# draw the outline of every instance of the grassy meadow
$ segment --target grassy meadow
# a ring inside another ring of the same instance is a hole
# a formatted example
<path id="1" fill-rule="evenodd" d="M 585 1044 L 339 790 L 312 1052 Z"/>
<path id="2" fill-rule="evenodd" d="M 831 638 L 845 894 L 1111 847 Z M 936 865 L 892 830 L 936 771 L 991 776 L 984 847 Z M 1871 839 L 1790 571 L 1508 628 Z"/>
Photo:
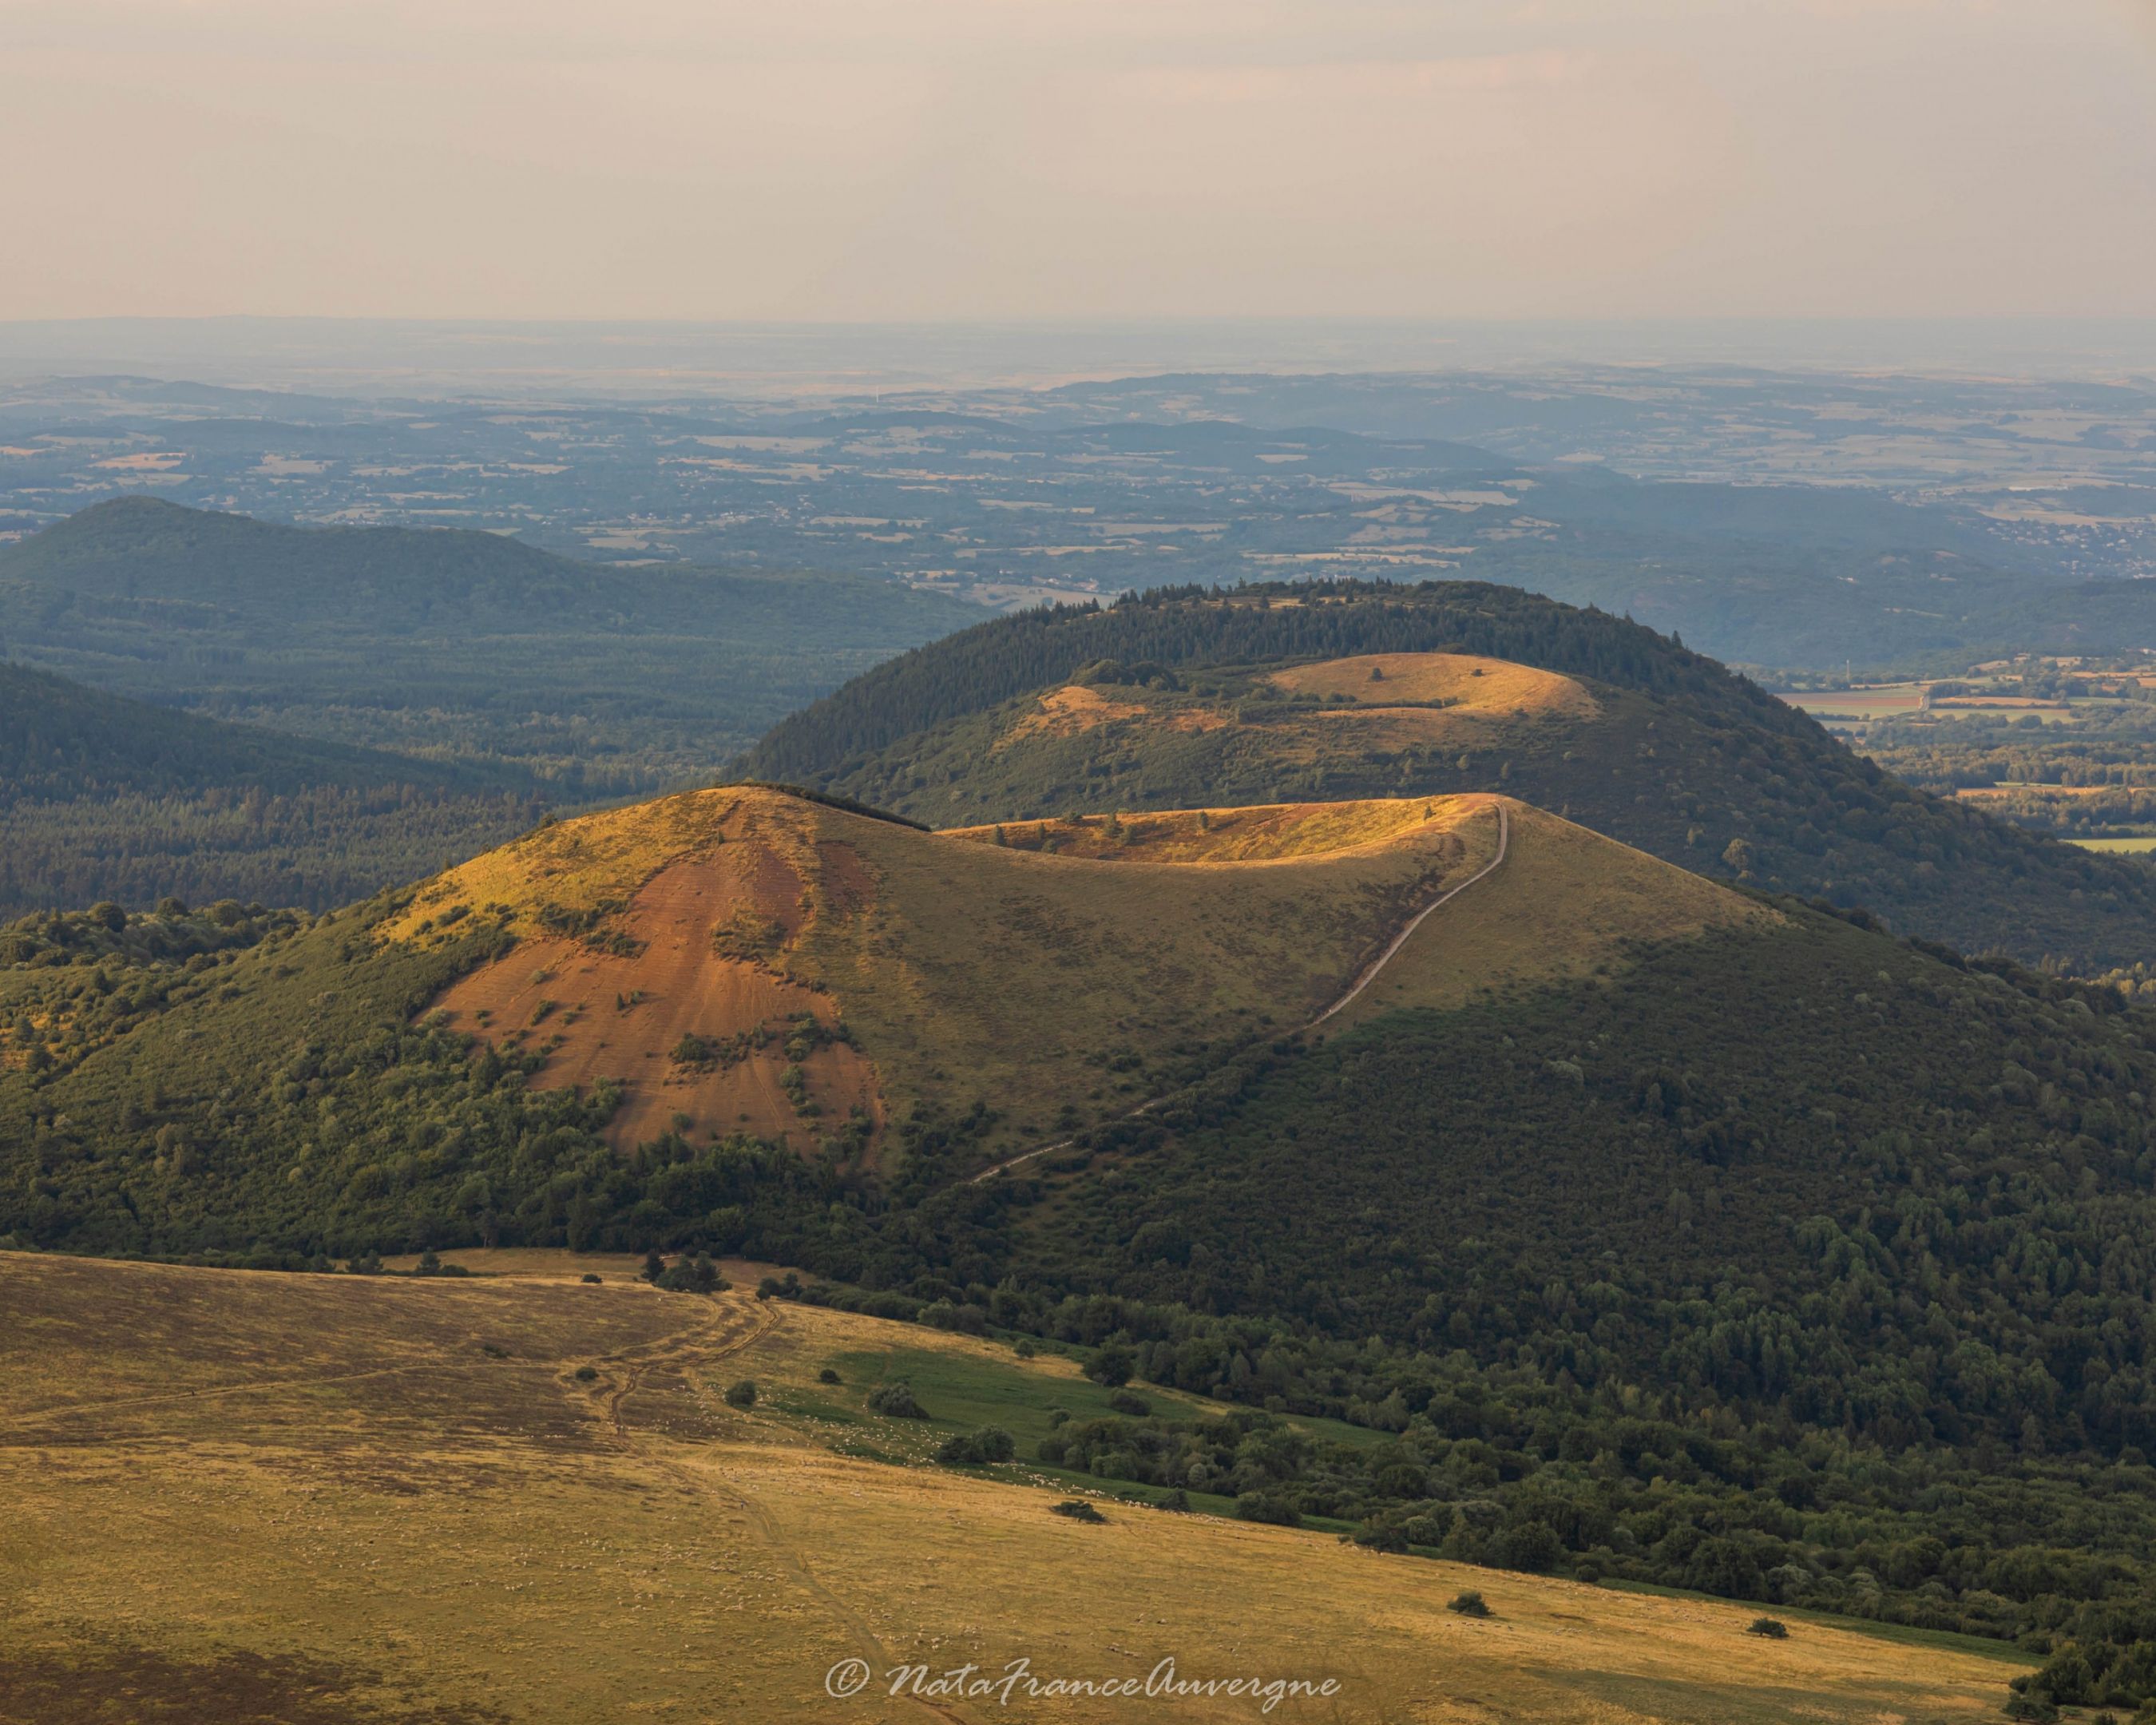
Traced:
<path id="1" fill-rule="evenodd" d="M 625 1260 L 473 1252 L 468 1279 L 304 1276 L 0 1255 L 0 1489 L 11 1511 L 0 1535 L 0 1720 L 51 1725 L 116 1719 L 399 1725 L 642 1719 L 1128 1719 L 1142 1704 L 1110 1699 L 831 1699 L 824 1678 L 839 1661 L 1001 1669 L 1022 1656 L 1044 1677 L 1140 1677 L 1168 1656 L 1186 1678 L 1254 1675 L 1336 1681 L 1333 1700 L 1281 1702 L 1272 1718 L 1748 1725 L 1771 1721 L 1934 1722 L 1995 1717 L 2011 1660 L 1794 1620 L 1786 1641 L 1748 1636 L 1752 1609 L 1372 1553 L 1332 1537 L 1095 1499 L 1105 1521 L 1089 1525 L 1048 1512 L 1083 1486 L 1026 1463 L 955 1471 L 917 1460 L 937 1433 L 991 1419 L 1025 1438 L 1054 1405 L 1086 1413 L 1102 1393 L 1056 1354 L 1021 1361 L 1007 1344 L 748 1296 L 662 1295 L 629 1279 Z M 882 1419 L 863 1404 L 872 1384 L 903 1373 L 936 1421 Z M 1251 1698 L 1156 1700 L 1163 1719 L 1263 1717 Z M 1471 1587 L 1489 1601 L 1486 1620 L 1445 1609 Z M 753 1409 L 729 1406 L 723 1392 L 745 1378 L 760 1388 Z"/>

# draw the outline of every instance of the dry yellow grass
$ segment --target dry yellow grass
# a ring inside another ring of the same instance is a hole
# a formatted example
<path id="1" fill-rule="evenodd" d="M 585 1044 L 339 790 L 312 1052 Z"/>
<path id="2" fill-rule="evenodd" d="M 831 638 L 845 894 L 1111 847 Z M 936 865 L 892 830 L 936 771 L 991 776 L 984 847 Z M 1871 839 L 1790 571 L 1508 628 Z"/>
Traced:
<path id="1" fill-rule="evenodd" d="M 1142 749 L 1147 732 L 1211 736 L 1224 749 L 1247 745 L 1285 769 L 1367 752 L 1413 748 L 1476 751 L 1531 741 L 1543 744 L 1562 727 L 1594 721 L 1603 706 L 1583 684 L 1559 674 L 1498 659 L 1466 654 L 1402 653 L 1370 655 L 1291 666 L 1265 674 L 1263 680 L 1286 693 L 1317 697 L 1332 705 L 1274 712 L 1253 721 L 1232 702 L 1157 696 L 1143 690 L 1072 684 L 1047 691 L 1006 723 L 988 747 L 991 756 L 1034 752 L 1086 733 L 1106 728 Z"/>
<path id="2" fill-rule="evenodd" d="M 1781 921 L 1778 913 L 1732 891 L 1543 811 L 1512 802 L 1510 843 L 1505 864 L 1424 922 L 1365 991 L 1326 1026 L 1340 1030 L 1399 1007 L 1448 1008 L 1463 1004 L 1484 992 L 1586 977 L 1617 961 L 1630 943 L 1692 937 L 1711 929 Z"/>
<path id="3" fill-rule="evenodd" d="M 1545 670 L 1480 655 L 1438 653 L 1404 653 L 1363 655 L 1291 667 L 1273 674 L 1269 680 L 1290 692 L 1331 698 L 1340 696 L 1363 708 L 1435 701 L 1457 703 L 1450 711 L 1460 715 L 1478 712 L 1543 718 L 1592 719 L 1600 710 L 1592 694 L 1574 680 Z"/>
<path id="4" fill-rule="evenodd" d="M 1291 860 L 1383 843 L 1432 827 L 1450 830 L 1488 806 L 1488 798 L 1470 797 L 1297 803 L 1128 814 L 1088 819 L 1082 825 L 1053 818 L 947 830 L 942 836 L 1067 856 L 1204 865 Z"/>
<path id="5" fill-rule="evenodd" d="M 881 1348 L 988 1352 L 989 1344 L 810 1309 L 661 1295 L 614 1278 L 588 1288 L 542 1265 L 499 1280 L 399 1282 L 204 1271 L 0 1255 L 0 1719 L 41 1725 L 153 1718 L 175 1725 L 259 1717 L 297 1725 L 572 1725 L 627 1720 L 1254 1720 L 1250 1700 L 960 1702 L 829 1698 L 824 1675 L 839 1660 L 1000 1668 L 1023 1656 L 1044 1676 L 1138 1677 L 1169 1656 L 1183 1675 L 1335 1678 L 1334 1702 L 1282 1703 L 1272 1718 L 1614 1725 L 1758 1725 L 1784 1720 L 1893 1725 L 1994 1717 L 2010 1664 L 1799 1622 L 1784 1643 L 1745 1637 L 1748 1608 L 1647 1597 L 1363 1552 L 1327 1536 L 1109 1506 L 1106 1526 L 1079 1526 L 1045 1513 L 1060 1492 L 833 1455 L 800 1420 L 726 1409 L 716 1392 L 741 1375 L 783 1387 L 834 1356 Z M 1471 1622 L 1443 1609 L 1464 1586 L 1484 1592 L 1496 1616 Z"/>

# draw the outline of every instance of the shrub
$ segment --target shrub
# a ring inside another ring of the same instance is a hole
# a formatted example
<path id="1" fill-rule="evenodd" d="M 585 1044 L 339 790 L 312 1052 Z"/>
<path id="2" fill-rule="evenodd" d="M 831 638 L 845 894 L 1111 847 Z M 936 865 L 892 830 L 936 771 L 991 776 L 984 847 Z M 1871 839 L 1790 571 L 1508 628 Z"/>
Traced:
<path id="1" fill-rule="evenodd" d="M 1029 1359 L 1034 1358 L 1037 1351 L 1034 1343 L 1029 1339 L 1022 1337 L 1014 1344 L 1014 1353 L 1019 1358 Z"/>
<path id="2" fill-rule="evenodd" d="M 1148 1416 L 1152 1411 L 1150 1404 L 1145 1399 L 1127 1390 L 1118 1389 L 1109 1399 L 1109 1406 L 1112 1410 L 1129 1416 L 1141 1418 Z"/>
<path id="3" fill-rule="evenodd" d="M 1475 1618 L 1486 1618 L 1491 1615 L 1490 1609 L 1480 1591 L 1468 1590 L 1457 1594 L 1448 1604 L 1447 1609 L 1455 1614 Z"/>
<path id="4" fill-rule="evenodd" d="M 819 1384 L 829 1385 L 837 1385 L 843 1382 L 840 1374 L 833 1368 L 827 1366 L 819 1370 L 818 1378 Z"/>
<path id="5" fill-rule="evenodd" d="M 1745 1632 L 1749 1635 L 1770 1639 L 1786 1639 L 1789 1633 L 1785 1625 L 1778 1620 L 1763 1616 L 1753 1620 Z"/>
<path id="6" fill-rule="evenodd" d="M 731 1286 L 719 1275 L 716 1266 L 706 1254 L 699 1253 L 692 1259 L 685 1257 L 653 1278 L 654 1286 L 667 1291 L 709 1294 L 725 1291 Z"/>
<path id="7" fill-rule="evenodd" d="M 745 1410 L 752 1408 L 757 1402 L 758 1393 L 757 1384 L 752 1380 L 744 1379 L 732 1384 L 724 1394 L 724 1399 L 729 1405 Z"/>
<path id="8" fill-rule="evenodd" d="M 586 1272 L 579 1278 L 582 1283 L 588 1285 L 600 1285 L 603 1280 L 598 1273 Z"/>
<path id="9" fill-rule="evenodd" d="M 574 1378 L 578 1381 L 587 1383 L 595 1381 L 598 1374 L 595 1368 L 588 1364 L 584 1364 L 576 1368 L 573 1373 Z"/>
<path id="10" fill-rule="evenodd" d="M 1157 1508 L 1165 1511 L 1183 1512 L 1189 1511 L 1190 1504 L 1188 1494 L 1183 1488 L 1178 1487 L 1171 1491 L 1154 1505 Z"/>
<path id="11" fill-rule="evenodd" d="M 952 1434 L 937 1450 L 934 1459 L 940 1463 L 952 1466 L 988 1465 L 1009 1461 L 1015 1455 L 1015 1442 L 1011 1434 L 1000 1427 L 987 1426 L 970 1433 Z"/>
<path id="12" fill-rule="evenodd" d="M 1050 1512 L 1076 1521 L 1096 1523 L 1105 1522 L 1108 1519 L 1090 1503 L 1081 1500 L 1067 1500 L 1051 1507 Z"/>
<path id="13" fill-rule="evenodd" d="M 889 1417 L 926 1420 L 929 1416 L 913 1394 L 909 1384 L 901 1379 L 880 1384 L 869 1393 L 865 1404 L 870 1412 Z"/>

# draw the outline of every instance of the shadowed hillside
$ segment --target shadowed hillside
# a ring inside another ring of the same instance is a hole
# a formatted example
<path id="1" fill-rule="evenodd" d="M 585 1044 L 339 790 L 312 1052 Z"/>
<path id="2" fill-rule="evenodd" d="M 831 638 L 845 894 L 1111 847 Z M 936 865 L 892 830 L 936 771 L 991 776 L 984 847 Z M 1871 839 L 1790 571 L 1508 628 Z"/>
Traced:
<path id="1" fill-rule="evenodd" d="M 773 719 L 894 651 L 965 625 L 980 614 L 959 601 L 872 578 L 791 572 L 750 576 L 670 564 L 626 567 L 580 562 L 492 533 L 444 529 L 295 527 L 132 496 L 95 506 L 0 552 L 0 647 L 9 655 L 114 692 L 338 742 L 520 765 L 546 777 L 561 802 L 640 792 L 713 774 L 725 759 Z"/>
<path id="2" fill-rule="evenodd" d="M 111 901 L 145 906 L 172 895 L 192 901 L 230 897 L 323 910 L 431 870 L 529 826 L 540 806 L 528 775 L 505 767 L 422 760 L 216 721 L 101 692 L 21 666 L 0 665 L 0 916 Z"/>
<path id="3" fill-rule="evenodd" d="M 1106 610 L 1069 609 L 997 620 L 893 660 L 776 727 L 749 757 L 752 769 L 869 800 L 939 824 L 1038 817 L 1075 808 L 1174 808 L 1208 803 L 1502 792 L 1548 809 L 1688 869 L 1878 912 L 1898 928 L 1957 945 L 2094 971 L 2156 952 L 2156 873 L 2120 859 L 2098 858 L 1907 786 L 1851 754 L 1811 720 L 1679 644 L 1626 622 L 1507 589 L 1459 583 L 1405 588 L 1342 584 L 1150 596 Z"/>

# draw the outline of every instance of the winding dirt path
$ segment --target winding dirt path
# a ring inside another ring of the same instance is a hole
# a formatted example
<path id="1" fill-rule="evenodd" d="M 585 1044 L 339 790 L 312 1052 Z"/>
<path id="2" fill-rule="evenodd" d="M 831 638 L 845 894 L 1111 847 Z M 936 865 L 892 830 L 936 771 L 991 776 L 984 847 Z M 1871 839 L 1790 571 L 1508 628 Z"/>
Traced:
<path id="1" fill-rule="evenodd" d="M 1509 845 L 1509 819 L 1503 803 L 1496 803 L 1499 829 L 1497 849 L 1491 861 L 1466 880 L 1440 895 L 1409 920 L 1380 954 L 1364 968 L 1344 994 L 1304 1027 L 1306 1031 L 1316 1029 L 1354 1001 L 1370 984 L 1430 915 L 1491 874 L 1505 861 Z"/>
<path id="2" fill-rule="evenodd" d="M 878 1699 L 876 1686 L 901 1663 L 881 1641 L 865 1616 L 819 1579 L 762 1504 L 747 1491 L 644 1436 L 625 1418 L 625 1405 L 653 1367 L 677 1366 L 692 1396 L 708 1404 L 713 1391 L 698 1375 L 716 1363 L 753 1345 L 782 1327 L 783 1316 L 775 1302 L 759 1302 L 748 1312 L 747 1327 L 712 1346 L 703 1343 L 714 1330 L 733 1323 L 734 1313 L 722 1308 L 705 1322 L 625 1353 L 606 1357 L 603 1363 L 626 1368 L 620 1383 L 609 1384 L 598 1405 L 619 1443 L 692 1491 L 720 1500 L 739 1512 L 775 1563 L 841 1627 L 872 1675 L 865 1695 Z M 907 1694 L 897 1697 L 947 1725 L 970 1725 L 967 1714 L 927 1697 Z"/>
<path id="3" fill-rule="evenodd" d="M 1497 848 L 1491 860 L 1469 878 L 1444 892 L 1410 917 L 1382 952 L 1359 973 L 1345 993 L 1301 1029 L 1301 1034 L 1315 1029 L 1354 1001 L 1369 986 L 1430 915 L 1495 871 L 1506 860 L 1509 845 L 1509 819 L 1504 803 L 1496 803 L 1499 829 Z M 980 1183 L 1030 1160 L 1068 1147 L 1075 1139 L 1066 1138 L 998 1162 L 972 1177 L 972 1183 Z M 1178 1091 L 1150 1100 L 1113 1118 L 1128 1120 L 1149 1111 L 1183 1092 Z"/>

